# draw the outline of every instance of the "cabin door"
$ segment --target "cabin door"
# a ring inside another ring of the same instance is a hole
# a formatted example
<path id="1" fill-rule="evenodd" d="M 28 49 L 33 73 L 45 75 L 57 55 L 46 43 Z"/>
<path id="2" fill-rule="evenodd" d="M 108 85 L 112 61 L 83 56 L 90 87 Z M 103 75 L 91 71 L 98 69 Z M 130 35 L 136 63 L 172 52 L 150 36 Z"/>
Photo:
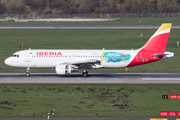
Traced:
<path id="1" fill-rule="evenodd" d="M 25 53 L 25 62 L 30 62 L 30 55 L 33 54 L 29 51 Z"/>
<path id="2" fill-rule="evenodd" d="M 136 61 L 137 62 L 141 62 L 142 60 L 142 52 L 140 52 L 137 54 Z"/>

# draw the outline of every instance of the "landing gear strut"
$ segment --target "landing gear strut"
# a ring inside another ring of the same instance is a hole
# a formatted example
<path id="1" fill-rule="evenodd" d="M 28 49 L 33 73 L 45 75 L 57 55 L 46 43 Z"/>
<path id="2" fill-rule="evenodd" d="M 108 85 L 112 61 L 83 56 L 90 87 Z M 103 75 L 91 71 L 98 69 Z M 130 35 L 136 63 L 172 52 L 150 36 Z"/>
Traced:
<path id="1" fill-rule="evenodd" d="M 87 77 L 88 76 L 88 72 L 87 71 L 83 71 L 82 73 L 83 77 Z"/>
<path id="2" fill-rule="evenodd" d="M 26 76 L 29 77 L 30 75 L 30 68 L 27 68 Z"/>

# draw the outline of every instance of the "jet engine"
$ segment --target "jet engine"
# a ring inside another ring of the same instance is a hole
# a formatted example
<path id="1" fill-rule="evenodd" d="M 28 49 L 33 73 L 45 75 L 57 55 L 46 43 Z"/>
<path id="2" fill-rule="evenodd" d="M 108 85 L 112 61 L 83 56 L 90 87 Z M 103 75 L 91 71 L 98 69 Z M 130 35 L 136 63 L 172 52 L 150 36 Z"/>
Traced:
<path id="1" fill-rule="evenodd" d="M 56 73 L 56 74 L 60 75 L 71 74 L 71 72 L 78 71 L 78 68 L 76 68 L 71 65 L 58 65 L 55 67 Z"/>

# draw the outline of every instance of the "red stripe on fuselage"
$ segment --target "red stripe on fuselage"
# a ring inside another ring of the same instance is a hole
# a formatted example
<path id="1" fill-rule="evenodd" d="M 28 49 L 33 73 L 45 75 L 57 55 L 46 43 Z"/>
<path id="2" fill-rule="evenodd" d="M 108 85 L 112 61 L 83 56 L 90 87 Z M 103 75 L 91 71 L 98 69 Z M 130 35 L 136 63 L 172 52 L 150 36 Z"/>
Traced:
<path id="1" fill-rule="evenodd" d="M 128 65 L 127 67 L 128 67 L 144 64 L 157 61 L 162 59 L 163 57 L 164 56 L 156 57 L 155 59 L 154 54 L 164 54 L 166 47 L 167 42 L 169 34 L 170 33 L 164 33 L 166 34 L 161 34 L 150 39 L 142 48 L 134 58 Z"/>

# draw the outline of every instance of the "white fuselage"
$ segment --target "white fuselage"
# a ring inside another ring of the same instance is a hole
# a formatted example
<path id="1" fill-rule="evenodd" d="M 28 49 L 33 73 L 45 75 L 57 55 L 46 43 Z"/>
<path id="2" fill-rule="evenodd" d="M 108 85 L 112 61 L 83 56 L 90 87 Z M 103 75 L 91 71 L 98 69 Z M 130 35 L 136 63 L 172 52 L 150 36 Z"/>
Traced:
<path id="1" fill-rule="evenodd" d="M 25 50 L 19 51 L 13 54 L 14 55 L 16 55 L 16 57 L 13 56 L 6 59 L 5 62 L 7 64 L 11 66 L 18 67 L 23 67 L 28 68 L 26 67 L 35 68 L 53 68 L 57 65 L 64 63 L 69 63 L 77 61 L 84 61 L 94 59 L 101 61 L 101 63 L 100 67 L 107 68 L 117 68 L 126 67 L 134 58 L 138 52 L 140 50 L 54 50 L 40 50 L 42 49 L 37 50 L 33 49 L 35 50 Z M 18 58 L 17 56 L 18 54 Z"/>

